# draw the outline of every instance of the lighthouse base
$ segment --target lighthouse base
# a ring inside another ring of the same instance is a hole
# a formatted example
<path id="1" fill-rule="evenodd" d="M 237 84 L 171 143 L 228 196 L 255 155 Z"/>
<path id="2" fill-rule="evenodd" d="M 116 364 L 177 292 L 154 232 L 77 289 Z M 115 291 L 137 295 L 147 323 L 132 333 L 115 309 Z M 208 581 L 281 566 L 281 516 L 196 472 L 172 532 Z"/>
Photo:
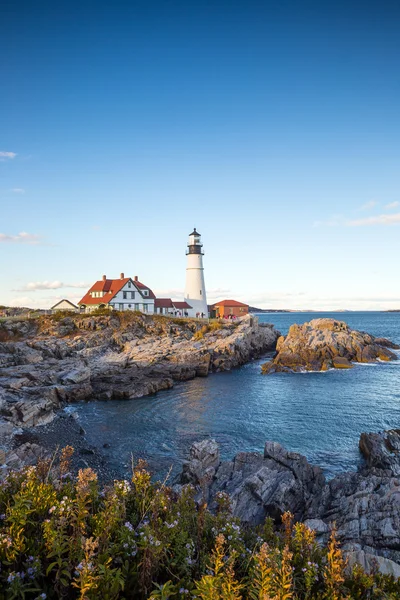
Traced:
<path id="1" fill-rule="evenodd" d="M 209 316 L 207 303 L 203 301 L 205 300 L 186 298 L 185 296 L 184 300 L 193 308 L 187 310 L 188 316 L 195 318 L 208 318 Z"/>

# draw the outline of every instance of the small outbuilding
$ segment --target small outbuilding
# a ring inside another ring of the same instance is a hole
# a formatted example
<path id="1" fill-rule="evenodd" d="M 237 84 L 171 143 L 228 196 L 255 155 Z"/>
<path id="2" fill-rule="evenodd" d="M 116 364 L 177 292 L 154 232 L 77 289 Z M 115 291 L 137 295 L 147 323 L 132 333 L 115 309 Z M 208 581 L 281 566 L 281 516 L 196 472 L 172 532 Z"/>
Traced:
<path id="1" fill-rule="evenodd" d="M 188 311 L 193 307 L 185 301 L 175 301 L 170 298 L 155 298 L 155 313 L 158 314 L 170 315 L 177 316 L 181 317 L 188 316 Z"/>
<path id="2" fill-rule="evenodd" d="M 79 307 L 74 304 L 68 300 L 67 299 L 63 299 L 53 306 L 51 307 L 51 311 L 55 312 L 58 311 L 64 311 L 79 312 Z"/>
<path id="3" fill-rule="evenodd" d="M 242 317 L 248 314 L 249 310 L 249 305 L 240 302 L 235 300 L 230 299 L 226 299 L 211 305 L 210 310 L 211 317 L 218 318 L 223 318 Z"/>

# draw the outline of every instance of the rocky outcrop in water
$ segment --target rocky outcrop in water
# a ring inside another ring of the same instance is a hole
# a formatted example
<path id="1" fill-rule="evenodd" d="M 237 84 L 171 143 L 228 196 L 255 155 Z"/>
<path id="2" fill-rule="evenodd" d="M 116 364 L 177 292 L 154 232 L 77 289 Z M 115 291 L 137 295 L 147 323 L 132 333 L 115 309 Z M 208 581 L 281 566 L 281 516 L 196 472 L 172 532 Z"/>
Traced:
<path id="1" fill-rule="evenodd" d="M 141 315 L 131 313 L 100 316 L 74 316 L 59 319 L 47 318 L 5 321 L 0 327 L 0 448 L 7 449 L 16 428 L 42 425 L 51 422 L 58 409 L 68 403 L 94 398 L 109 399 L 121 398 L 132 399 L 173 387 L 175 381 L 184 381 L 216 371 L 227 370 L 240 365 L 274 348 L 279 334 L 272 326 L 261 326 L 256 318 L 248 316 L 235 323 L 204 325 L 198 321 Z"/>
<path id="2" fill-rule="evenodd" d="M 316 531 L 320 542 L 327 542 L 332 525 L 336 523 L 338 534 L 344 549 L 353 561 L 362 559 L 365 565 L 370 564 L 374 556 L 384 572 L 393 572 L 400 576 L 400 548 L 400 455 L 397 450 L 400 440 L 399 432 L 390 431 L 379 434 L 361 434 L 360 448 L 366 453 L 366 463 L 359 472 L 342 474 L 327 482 L 320 468 L 309 464 L 305 457 L 285 449 L 279 443 L 267 442 L 263 453 L 238 453 L 232 461 L 220 461 L 218 445 L 212 440 L 205 440 L 192 446 L 189 461 L 185 464 L 178 480 L 180 485 L 192 483 L 198 491 L 198 499 L 204 499 L 213 510 L 218 492 L 225 492 L 230 496 L 233 514 L 246 523 L 253 525 L 263 523 L 267 515 L 279 522 L 283 513 L 289 510 L 300 520 Z"/>
<path id="3" fill-rule="evenodd" d="M 373 362 L 378 360 L 387 361 L 397 359 L 397 355 L 392 350 L 400 347 L 389 340 L 375 337 L 366 333 L 352 330 L 346 323 L 332 319 L 316 319 L 302 325 L 292 325 L 286 337 L 280 337 L 277 343 L 277 352 L 275 358 L 262 366 L 262 372 L 266 374 L 278 372 L 315 371 L 327 370 L 331 368 L 351 368 L 353 362 Z"/>

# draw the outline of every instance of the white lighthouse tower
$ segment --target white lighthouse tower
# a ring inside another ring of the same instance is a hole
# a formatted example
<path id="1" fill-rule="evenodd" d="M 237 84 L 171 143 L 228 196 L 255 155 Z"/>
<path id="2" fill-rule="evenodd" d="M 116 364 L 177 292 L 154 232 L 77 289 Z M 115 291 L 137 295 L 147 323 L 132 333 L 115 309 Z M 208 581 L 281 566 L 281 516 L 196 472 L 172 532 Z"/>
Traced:
<path id="1" fill-rule="evenodd" d="M 201 237 L 194 227 L 193 232 L 189 235 L 188 248 L 186 252 L 187 258 L 186 280 L 184 300 L 193 308 L 188 311 L 190 317 L 202 316 L 208 318 L 208 310 L 204 277 L 203 256 Z"/>

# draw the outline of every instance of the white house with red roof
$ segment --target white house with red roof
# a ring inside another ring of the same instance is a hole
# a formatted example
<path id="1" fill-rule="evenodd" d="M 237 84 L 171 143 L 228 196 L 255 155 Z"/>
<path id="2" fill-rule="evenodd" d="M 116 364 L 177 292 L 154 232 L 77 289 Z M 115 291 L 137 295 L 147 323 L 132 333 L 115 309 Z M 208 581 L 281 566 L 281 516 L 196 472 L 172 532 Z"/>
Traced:
<path id="1" fill-rule="evenodd" d="M 108 308 L 121 311 L 130 310 L 135 310 L 150 314 L 154 314 L 155 310 L 155 296 L 151 289 L 139 281 L 137 275 L 133 279 L 125 276 L 122 272 L 119 279 L 108 279 L 104 274 L 101 280 L 97 281 L 93 285 L 78 303 L 79 307 L 82 312 L 90 312 L 99 308 Z"/>

